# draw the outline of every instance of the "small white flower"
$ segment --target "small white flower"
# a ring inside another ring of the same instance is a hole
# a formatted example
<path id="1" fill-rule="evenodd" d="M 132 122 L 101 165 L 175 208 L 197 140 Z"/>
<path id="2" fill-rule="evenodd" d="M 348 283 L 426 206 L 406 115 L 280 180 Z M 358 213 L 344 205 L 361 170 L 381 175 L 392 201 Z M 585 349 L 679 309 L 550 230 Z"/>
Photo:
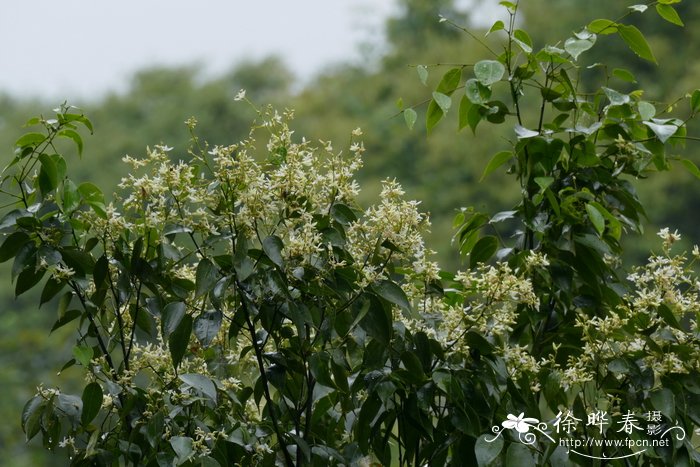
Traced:
<path id="1" fill-rule="evenodd" d="M 245 99 L 246 95 L 246 93 L 245 89 L 241 89 L 236 95 L 234 98 L 234 101 L 239 101 Z"/>

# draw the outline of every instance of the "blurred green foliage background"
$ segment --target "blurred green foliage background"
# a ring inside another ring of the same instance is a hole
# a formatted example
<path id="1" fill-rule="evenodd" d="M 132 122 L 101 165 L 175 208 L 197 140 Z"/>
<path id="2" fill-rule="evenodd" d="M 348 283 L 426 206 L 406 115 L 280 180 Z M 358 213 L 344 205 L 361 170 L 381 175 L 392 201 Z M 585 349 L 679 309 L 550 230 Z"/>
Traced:
<path id="1" fill-rule="evenodd" d="M 365 200 L 376 195 L 379 180 L 389 177 L 398 179 L 412 198 L 422 200 L 422 208 L 431 213 L 433 227 L 429 241 L 444 268 L 459 269 L 461 260 L 450 243 L 453 216 L 460 207 L 471 206 L 493 213 L 507 208 L 516 199 L 516 187 L 502 171 L 478 182 L 490 156 L 508 146 L 506 139 L 512 135 L 512 124 L 479 128 L 476 137 L 468 130 L 457 132 L 456 115 L 448 115 L 454 122 L 441 125 L 428 137 L 420 124 L 409 132 L 396 105 L 400 97 L 406 107 L 423 102 L 448 67 L 431 66 L 427 88 L 420 82 L 414 65 L 469 64 L 486 57 L 484 49 L 466 34 L 438 20 L 440 14 L 484 37 L 470 21 L 469 11 L 458 11 L 452 1 L 400 0 L 401 9 L 385 26 L 386 43 L 359 65 L 348 64 L 331 67 L 300 88 L 282 58 L 274 57 L 241 64 L 219 78 L 204 80 L 196 67 L 146 69 L 136 74 L 126 92 L 69 104 L 79 105 L 94 123 L 96 135 L 86 138 L 85 154 L 71 176 L 75 180 L 89 180 L 111 193 L 128 169 L 120 160 L 125 155 L 142 156 L 146 146 L 163 143 L 174 147 L 175 157 L 186 158 L 189 137 L 184 121 L 192 116 L 197 117 L 199 136 L 213 145 L 233 143 L 247 134 L 254 111 L 233 99 L 242 87 L 254 102 L 296 109 L 295 128 L 299 136 L 333 141 L 338 150 L 348 143 L 352 129 L 362 127 L 367 150 L 361 178 Z M 7 466 L 64 465 L 64 459 L 50 456 L 35 441 L 26 446 L 20 427 L 20 411 L 40 382 L 69 389 L 80 376 L 74 368 L 59 377 L 55 372 L 70 358 L 71 336 L 48 332 L 55 318 L 51 303 L 38 310 L 36 297 L 23 296 L 15 301 L 9 279 L 9 264 L 2 264 L 0 288 L 0 384 L 4 396 L 0 400 L 0 464 Z M 640 60 L 615 36 L 599 37 L 606 43 L 585 54 L 588 64 L 604 61 L 631 71 L 651 94 L 644 97 L 662 109 L 699 85 L 700 63 L 696 59 L 700 36 L 700 2 L 687 1 L 675 6 L 686 24 L 683 29 L 660 20 L 652 11 L 636 17 L 659 62 L 658 67 Z M 645 183 L 640 195 L 648 211 L 649 223 L 645 237 L 633 239 L 627 247 L 632 261 L 639 262 L 648 255 L 651 237 L 663 225 L 679 230 L 689 243 L 700 241 L 700 226 L 694 215 L 700 204 L 700 182 L 680 167 Z M 619 18 L 626 3 L 606 0 L 529 0 L 521 2 L 523 27 L 532 35 L 536 47 L 557 43 L 595 18 Z M 48 111 L 59 103 L 33 99 L 20 99 L 0 93 L 0 150 L 9 163 L 14 143 L 28 117 Z M 700 143 L 690 141 L 682 154 L 700 166 Z M 609 85 L 629 93 L 635 85 L 621 81 Z M 593 79 L 605 72 L 595 67 L 582 70 Z M 689 135 L 700 135 L 697 121 L 690 124 Z M 426 106 L 419 106 L 419 121 Z"/>

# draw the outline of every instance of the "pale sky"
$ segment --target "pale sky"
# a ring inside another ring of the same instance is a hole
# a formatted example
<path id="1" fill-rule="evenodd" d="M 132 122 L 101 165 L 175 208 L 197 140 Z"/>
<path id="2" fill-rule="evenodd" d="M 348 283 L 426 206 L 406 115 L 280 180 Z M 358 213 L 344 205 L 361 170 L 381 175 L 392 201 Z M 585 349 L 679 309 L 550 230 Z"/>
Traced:
<path id="1" fill-rule="evenodd" d="M 224 73 L 243 59 L 259 59 L 271 54 L 280 54 L 299 79 L 309 78 L 330 63 L 360 59 L 358 44 L 364 42 L 381 46 L 383 21 L 396 9 L 395 0 L 171 0 L 4 0 L 0 6 L 0 91 L 19 96 L 38 96 L 62 99 L 91 98 L 112 90 L 124 90 L 135 71 L 153 65 L 175 66 L 196 63 L 202 65 L 204 77 Z"/>

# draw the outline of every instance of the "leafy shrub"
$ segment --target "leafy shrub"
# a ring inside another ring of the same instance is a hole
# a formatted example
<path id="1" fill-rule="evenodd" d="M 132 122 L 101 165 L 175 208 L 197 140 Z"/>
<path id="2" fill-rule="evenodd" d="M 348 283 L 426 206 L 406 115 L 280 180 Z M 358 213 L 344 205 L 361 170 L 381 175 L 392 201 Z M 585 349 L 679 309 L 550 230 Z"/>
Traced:
<path id="1" fill-rule="evenodd" d="M 485 167 L 484 176 L 507 164 L 520 186 L 523 198 L 512 210 L 490 215 L 465 208 L 457 215 L 455 240 L 469 264 L 465 271 L 442 271 L 421 238 L 430 221 L 394 180 L 385 181 L 377 203 L 364 210 L 356 203 L 359 188 L 353 177 L 364 149 L 356 129 L 348 153 L 293 137 L 290 112 L 261 109 L 248 138 L 238 144 L 210 148 L 196 137 L 196 120 L 187 121 L 193 141 L 187 156 L 161 144 L 141 158 L 125 157 L 133 172 L 121 181 L 122 195 L 107 205 L 98 186 L 73 183 L 55 142 L 68 138 L 82 153 L 81 125 L 92 131 L 89 119 L 64 105 L 53 119 L 32 119 L 45 131 L 28 133 L 17 140 L 17 155 L 3 173 L 2 191 L 13 206 L 0 222 L 6 237 L 0 249 L 0 261 L 12 260 L 16 295 L 40 287 L 42 304 L 54 300 L 60 314 L 53 328 L 73 326 L 77 339 L 68 367 L 78 365 L 87 378 L 82 394 L 73 395 L 42 386 L 24 408 L 22 422 L 28 440 L 40 433 L 46 448 L 66 448 L 72 465 L 370 465 L 571 465 L 606 458 L 611 465 L 623 465 L 632 454 L 644 465 L 676 465 L 700 460 L 690 438 L 700 419 L 697 383 L 700 365 L 698 281 L 685 255 L 671 253 L 679 234 L 662 230 L 662 252 L 626 275 L 618 265 L 623 233 L 640 230 L 644 211 L 630 180 L 671 167 L 666 147 L 685 138 L 685 122 L 700 110 L 700 90 L 691 94 L 689 118 L 667 117 L 638 90 L 627 93 L 613 87 L 614 79 L 630 78 L 628 73 L 603 71 L 605 85 L 584 93 L 578 58 L 604 35 L 618 34 L 639 57 L 655 59 L 639 29 L 621 20 L 596 20 L 560 45 L 536 49 L 526 32 L 516 27 L 517 3 L 502 2 L 509 12 L 510 24 L 498 21 L 488 33 L 504 32 L 503 52 L 473 65 L 473 77 L 462 78 L 467 65 L 445 72 L 427 107 L 428 131 L 447 113 L 458 90 L 464 92 L 459 105 L 460 127 L 513 122 L 512 150 L 497 153 Z M 573 445 L 572 430 L 583 423 L 586 437 L 619 443 Z M 631 443 L 655 436 L 667 443 L 631 452 Z M 655 3 L 662 18 L 674 21 L 672 0 Z M 403 110 L 409 127 L 418 120 L 415 109 Z M 532 117 L 524 111 L 530 102 L 539 102 Z M 690 160 L 683 161 L 690 172 L 700 173 Z M 642 414 L 648 414 L 647 432 L 640 426 Z M 637 4 L 630 15 L 647 10 Z"/>

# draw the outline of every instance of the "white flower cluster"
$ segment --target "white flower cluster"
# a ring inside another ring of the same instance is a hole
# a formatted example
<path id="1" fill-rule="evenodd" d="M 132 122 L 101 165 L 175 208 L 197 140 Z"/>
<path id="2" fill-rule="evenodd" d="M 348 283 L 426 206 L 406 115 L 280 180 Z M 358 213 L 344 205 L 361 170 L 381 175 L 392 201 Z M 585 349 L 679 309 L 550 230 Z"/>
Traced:
<path id="1" fill-rule="evenodd" d="M 584 352 L 571 358 L 568 372 L 577 374 L 565 375 L 569 385 L 592 379 L 592 375 L 600 368 L 606 369 L 609 362 L 617 359 L 634 362 L 642 369 L 649 368 L 653 371 L 657 381 L 662 375 L 695 373 L 700 371 L 700 336 L 698 332 L 697 316 L 700 311 L 699 282 L 685 256 L 670 254 L 671 246 L 681 238 L 678 233 L 663 229 L 657 234 L 662 238 L 664 254 L 651 256 L 646 265 L 635 269 L 628 277 L 634 288 L 634 292 L 625 297 L 625 303 L 602 317 L 580 317 L 576 325 L 582 329 L 585 346 Z"/>

